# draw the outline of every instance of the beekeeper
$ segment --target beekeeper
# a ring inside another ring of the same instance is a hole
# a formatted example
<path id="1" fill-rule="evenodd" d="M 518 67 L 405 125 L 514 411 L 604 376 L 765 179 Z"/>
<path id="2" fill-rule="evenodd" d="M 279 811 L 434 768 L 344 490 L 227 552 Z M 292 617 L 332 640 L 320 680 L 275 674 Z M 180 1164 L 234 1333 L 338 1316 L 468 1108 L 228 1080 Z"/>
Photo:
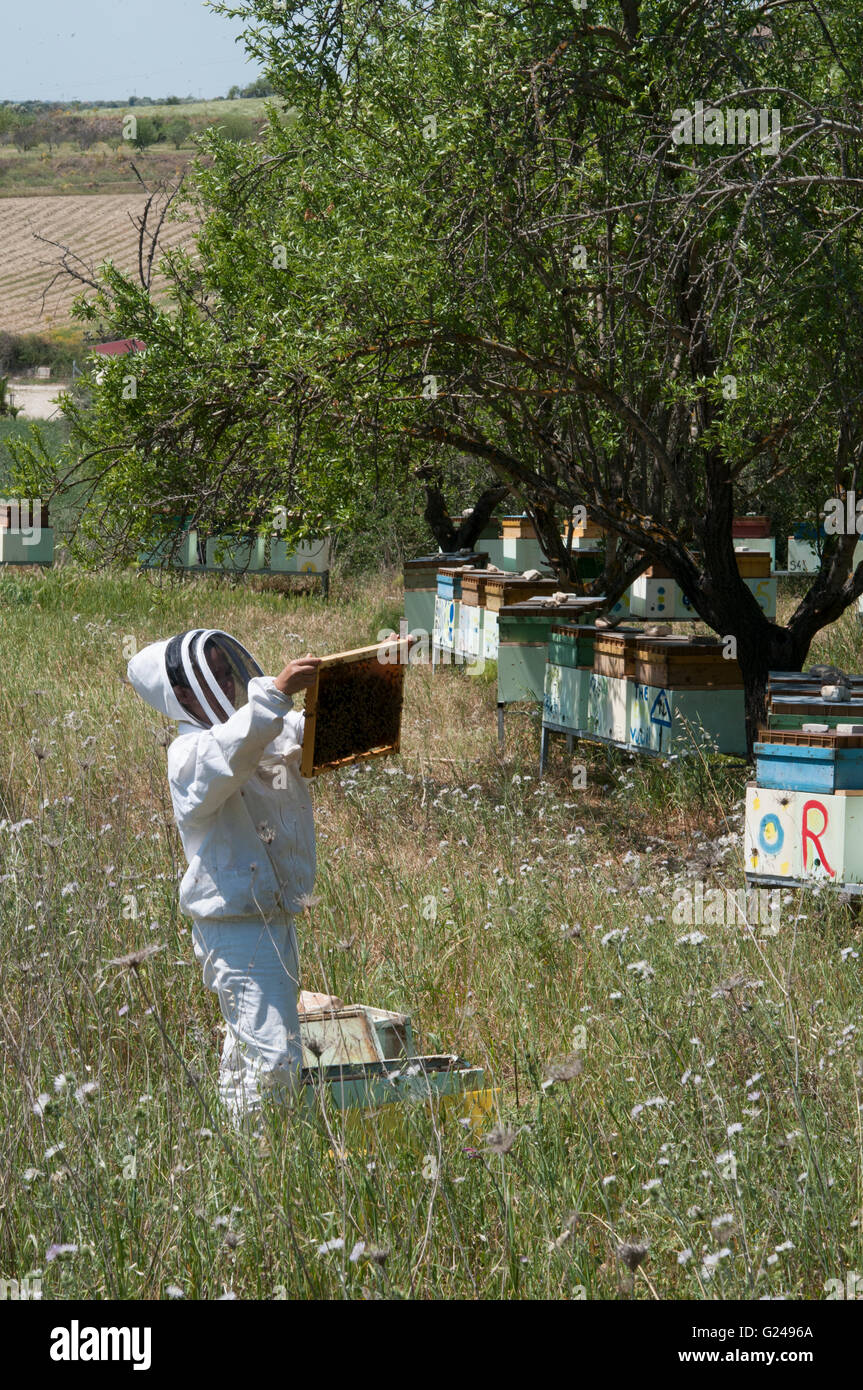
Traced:
<path id="1" fill-rule="evenodd" d="M 192 939 L 206 987 L 216 992 L 226 1025 L 219 1080 L 220 1095 L 238 1126 L 247 1127 L 267 1091 L 279 1102 L 295 1087 L 301 1058 L 298 1016 L 299 976 L 295 916 L 313 885 L 315 874 L 315 837 L 311 796 L 300 767 L 305 715 L 293 707 L 292 696 L 312 685 L 320 658 L 307 656 L 288 663 L 277 677 L 267 677 L 245 647 L 223 631 L 196 629 L 150 645 L 129 660 L 127 677 L 134 688 L 155 710 L 180 724 L 167 752 L 167 770 L 175 818 L 189 865 L 180 885 L 180 909 L 193 920 Z"/>

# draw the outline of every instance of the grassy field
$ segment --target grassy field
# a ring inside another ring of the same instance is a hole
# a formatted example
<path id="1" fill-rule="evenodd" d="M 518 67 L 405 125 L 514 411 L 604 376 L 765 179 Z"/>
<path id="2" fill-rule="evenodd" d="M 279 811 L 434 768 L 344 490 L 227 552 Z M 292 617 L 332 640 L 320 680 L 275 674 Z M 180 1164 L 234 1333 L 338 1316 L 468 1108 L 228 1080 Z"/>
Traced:
<path id="1" fill-rule="evenodd" d="M 0 894 L 3 1047 L 0 1278 L 41 1277 L 44 1298 L 584 1298 L 693 1299 L 823 1298 L 825 1281 L 863 1268 L 860 932 L 850 909 L 825 897 L 786 892 L 777 935 L 752 925 L 685 927 L 670 920 L 675 885 L 742 886 L 742 769 L 692 759 L 661 766 L 586 749 L 587 787 L 575 787 L 560 743 L 545 781 L 537 781 L 538 718 L 528 710 L 508 715 L 506 756 L 497 754 L 494 682 L 452 671 L 409 670 L 402 756 L 319 778 L 314 786 L 319 842 L 318 901 L 299 922 L 304 986 L 411 1013 L 425 1051 L 458 1051 L 497 1088 L 497 1128 L 481 1135 L 423 1109 L 408 1112 L 404 1137 L 349 1143 L 326 1108 L 271 1119 L 264 1142 L 225 1133 L 215 1094 L 220 1015 L 201 984 L 176 892 L 182 857 L 167 794 L 164 744 L 170 730 L 123 682 L 129 650 L 202 621 L 234 632 L 274 671 L 287 656 L 363 645 L 399 615 L 402 594 L 395 574 L 335 586 L 334 600 L 278 598 L 201 580 L 172 586 L 129 575 L 83 576 L 69 566 L 51 573 L 2 575 Z M 859 635 L 848 614 L 814 652 L 860 669 Z M 141 965 L 112 964 L 133 951 L 159 946 Z"/>
<path id="2" fill-rule="evenodd" d="M 135 163 L 150 186 L 161 180 L 170 179 L 188 166 L 195 154 L 194 137 L 209 126 L 225 123 L 243 126 L 252 139 L 263 124 L 267 104 L 282 105 L 276 98 L 242 98 L 233 100 L 192 102 L 173 106 L 138 105 L 122 108 L 90 108 L 73 112 L 58 111 L 41 118 L 40 131 L 52 130 L 52 140 L 42 139 L 30 148 L 17 148 L 10 134 L 0 145 L 0 198 L 61 195 L 136 194 L 140 187 L 130 166 Z M 137 150 L 124 137 L 124 120 L 131 115 L 164 123 L 180 120 L 186 123 L 189 135 L 176 147 L 172 138 Z M 92 131 L 84 149 L 69 128 L 69 121 L 82 123 Z"/>
<path id="3" fill-rule="evenodd" d="M 0 269 L 0 328 L 12 333 L 43 332 L 65 327 L 70 321 L 70 305 L 84 287 L 65 275 L 47 293 L 43 310 L 41 297 L 53 278 L 61 253 L 57 248 L 37 240 L 38 235 L 71 247 L 76 255 L 93 266 L 110 257 L 121 270 L 132 273 L 137 266 L 138 233 L 129 218 L 142 212 L 146 198 L 139 193 L 131 194 L 54 197 L 12 197 L 0 200 L 0 238 L 5 252 Z M 194 234 L 188 224 L 166 224 L 161 241 L 163 247 L 190 242 Z"/>

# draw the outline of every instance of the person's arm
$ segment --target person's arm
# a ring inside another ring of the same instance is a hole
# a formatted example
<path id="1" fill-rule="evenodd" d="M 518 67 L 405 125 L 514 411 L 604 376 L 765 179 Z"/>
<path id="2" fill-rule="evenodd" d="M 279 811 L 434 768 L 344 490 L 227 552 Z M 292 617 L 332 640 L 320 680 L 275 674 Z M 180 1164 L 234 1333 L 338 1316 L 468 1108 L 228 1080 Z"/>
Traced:
<path id="1" fill-rule="evenodd" d="M 319 658 L 306 657 L 288 664 L 276 679 L 256 678 L 249 682 L 248 702 L 226 721 L 198 734 L 177 740 L 170 751 L 168 771 L 174 807 L 178 818 L 186 822 L 203 819 L 211 815 L 252 776 L 266 747 L 279 732 L 290 709 L 292 694 L 313 684 Z"/>

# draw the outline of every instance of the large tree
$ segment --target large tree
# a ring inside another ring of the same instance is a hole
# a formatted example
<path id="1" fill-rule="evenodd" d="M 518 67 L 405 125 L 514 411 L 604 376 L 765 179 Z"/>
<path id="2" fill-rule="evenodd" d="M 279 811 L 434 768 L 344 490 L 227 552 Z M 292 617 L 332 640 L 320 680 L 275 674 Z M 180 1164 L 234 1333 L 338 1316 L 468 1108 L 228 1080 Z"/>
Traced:
<path id="1" fill-rule="evenodd" d="M 373 470 L 439 470 L 470 457 L 525 500 L 563 582 L 579 588 L 574 562 L 559 538 L 572 507 L 582 502 L 609 530 L 605 571 L 594 587 L 614 600 L 649 558 L 665 562 L 711 627 L 735 638 L 746 684 L 749 735 L 761 716 L 767 670 L 801 665 L 814 635 L 863 591 L 863 568 L 850 575 L 855 535 L 831 538 L 822 567 L 785 627 L 767 621 L 736 570 L 731 533 L 733 513 L 753 509 L 812 517 L 828 497 L 857 488 L 862 449 L 863 319 L 861 312 L 861 19 L 852 0 L 822 10 L 809 0 L 681 4 L 678 0 L 527 4 L 322 0 L 296 8 L 269 0 L 241 6 L 249 44 L 290 112 L 271 112 L 264 148 L 245 149 L 210 136 L 198 182 L 199 256 L 171 255 L 174 302 L 161 306 L 112 271 L 90 313 L 150 345 L 136 400 L 122 400 L 120 366 L 110 368 L 85 421 L 107 516 L 118 498 L 147 496 L 167 478 L 171 497 L 244 508 L 251 521 L 272 477 L 289 477 L 336 509 Z"/>

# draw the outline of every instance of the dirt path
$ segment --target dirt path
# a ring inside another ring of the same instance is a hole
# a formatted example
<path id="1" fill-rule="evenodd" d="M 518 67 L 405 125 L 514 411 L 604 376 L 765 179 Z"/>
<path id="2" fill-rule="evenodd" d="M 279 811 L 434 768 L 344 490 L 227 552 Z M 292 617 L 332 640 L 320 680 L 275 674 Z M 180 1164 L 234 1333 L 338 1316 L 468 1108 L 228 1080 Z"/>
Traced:
<path id="1" fill-rule="evenodd" d="M 56 398 L 60 392 L 68 389 L 69 382 L 34 383 L 9 383 L 8 396 L 11 404 L 20 407 L 19 419 L 41 420 L 58 419 L 62 418 L 62 414 L 56 402 Z"/>

